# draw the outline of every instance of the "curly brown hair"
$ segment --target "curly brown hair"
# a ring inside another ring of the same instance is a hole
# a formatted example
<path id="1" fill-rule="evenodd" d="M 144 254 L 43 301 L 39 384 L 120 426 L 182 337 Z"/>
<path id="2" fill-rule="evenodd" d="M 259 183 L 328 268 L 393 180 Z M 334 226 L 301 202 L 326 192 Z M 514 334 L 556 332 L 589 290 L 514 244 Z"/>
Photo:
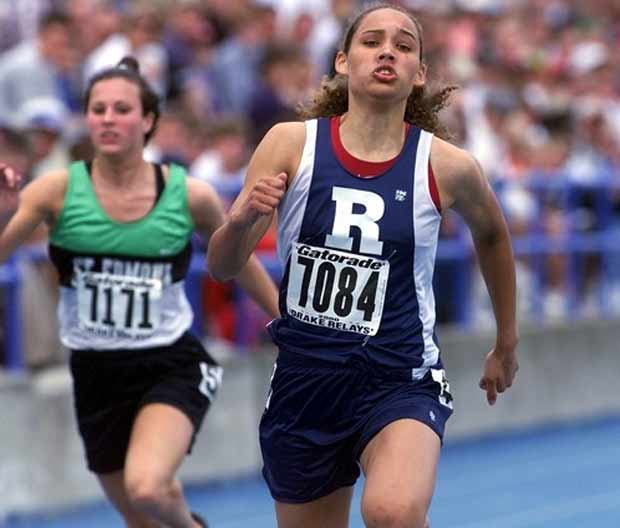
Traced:
<path id="1" fill-rule="evenodd" d="M 439 112 L 448 105 L 451 93 L 459 87 L 452 85 L 432 89 L 426 84 L 421 87 L 414 87 L 407 100 L 404 118 L 406 122 L 433 133 L 442 139 L 449 139 L 451 135 L 448 129 L 439 119 Z M 321 84 L 311 97 L 309 102 L 300 104 L 297 109 L 298 115 L 303 119 L 310 119 L 320 117 L 330 117 L 344 114 L 348 109 L 348 79 L 346 75 L 336 74 L 332 77 L 323 77 Z M 392 9 L 406 14 L 414 23 L 420 39 L 420 59 L 423 64 L 423 39 L 422 28 L 418 20 L 407 10 L 399 6 L 383 2 L 375 3 L 364 9 L 352 19 L 345 33 L 340 48 L 345 54 L 349 52 L 353 38 L 362 21 L 369 13 L 382 9 Z"/>

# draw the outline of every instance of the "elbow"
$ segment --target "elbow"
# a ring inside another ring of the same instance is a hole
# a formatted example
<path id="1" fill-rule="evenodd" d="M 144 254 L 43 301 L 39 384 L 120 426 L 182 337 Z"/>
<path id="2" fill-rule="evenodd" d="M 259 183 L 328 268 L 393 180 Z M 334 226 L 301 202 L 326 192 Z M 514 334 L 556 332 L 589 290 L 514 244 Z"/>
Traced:
<path id="1" fill-rule="evenodd" d="M 207 264 L 207 270 L 210 276 L 217 282 L 222 283 L 232 279 L 235 275 L 230 267 L 219 265 L 215 263 L 210 259 L 208 259 Z"/>
<path id="2" fill-rule="evenodd" d="M 209 269 L 209 274 L 216 282 L 221 283 L 227 282 L 227 281 L 232 279 L 234 275 L 230 275 L 225 273 L 220 273 L 219 271 L 215 271 L 211 269 Z"/>
<path id="3" fill-rule="evenodd" d="M 238 263 L 228 260 L 219 259 L 212 257 L 207 254 L 207 270 L 210 276 L 217 282 L 222 283 L 236 278 L 242 270 Z"/>
<path id="4" fill-rule="evenodd" d="M 235 274 L 228 273 L 224 272 L 209 270 L 209 274 L 213 280 L 214 280 L 219 283 L 224 283 L 231 280 L 235 278 Z"/>
<path id="5" fill-rule="evenodd" d="M 484 245 L 492 246 L 498 243 L 503 237 L 503 231 L 500 226 L 491 226 L 477 234 L 477 238 L 478 242 Z"/>
<path id="6" fill-rule="evenodd" d="M 474 240 L 476 245 L 482 247 L 491 248 L 507 242 L 510 243 L 510 236 L 508 231 L 501 225 L 496 226 L 491 226 L 483 231 L 478 232 L 474 234 Z"/>

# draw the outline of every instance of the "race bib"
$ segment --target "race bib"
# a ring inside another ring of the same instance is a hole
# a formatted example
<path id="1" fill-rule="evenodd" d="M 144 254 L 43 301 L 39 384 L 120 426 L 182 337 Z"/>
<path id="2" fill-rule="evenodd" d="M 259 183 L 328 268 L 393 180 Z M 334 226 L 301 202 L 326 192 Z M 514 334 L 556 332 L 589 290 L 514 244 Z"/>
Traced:
<path id="1" fill-rule="evenodd" d="M 100 336 L 137 339 L 147 337 L 153 334 L 159 326 L 161 315 L 162 281 L 157 279 L 123 276 L 94 272 L 83 272 L 76 275 L 75 279 L 80 327 L 84 330 Z"/>
<path id="2" fill-rule="evenodd" d="M 379 328 L 382 316 L 390 268 L 387 260 L 330 249 L 295 243 L 292 248 L 287 293 L 287 308 L 290 315 L 306 323 L 337 330 L 348 331 L 371 336 L 376 334 Z"/>

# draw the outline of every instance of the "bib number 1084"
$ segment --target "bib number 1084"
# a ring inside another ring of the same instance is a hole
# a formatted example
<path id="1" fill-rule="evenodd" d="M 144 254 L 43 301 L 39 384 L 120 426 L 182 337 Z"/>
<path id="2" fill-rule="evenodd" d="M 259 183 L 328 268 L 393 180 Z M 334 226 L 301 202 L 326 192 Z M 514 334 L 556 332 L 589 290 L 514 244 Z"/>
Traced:
<path id="1" fill-rule="evenodd" d="M 290 314 L 302 321 L 324 327 L 350 331 L 368 335 L 375 335 L 380 324 L 389 272 L 389 261 L 328 249 L 299 244 L 295 244 L 292 252 L 288 286 L 287 303 Z"/>

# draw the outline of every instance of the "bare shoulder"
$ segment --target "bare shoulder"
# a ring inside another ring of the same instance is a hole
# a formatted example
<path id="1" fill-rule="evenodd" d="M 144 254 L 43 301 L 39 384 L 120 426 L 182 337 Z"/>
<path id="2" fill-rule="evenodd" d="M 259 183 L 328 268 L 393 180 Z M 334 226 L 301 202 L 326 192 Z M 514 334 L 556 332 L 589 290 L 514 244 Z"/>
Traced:
<path id="1" fill-rule="evenodd" d="M 56 213 L 61 211 L 67 189 L 69 176 L 68 170 L 62 169 L 47 173 L 27 184 L 22 191 L 22 200 L 38 208 L 42 208 L 51 213 Z"/>
<path id="2" fill-rule="evenodd" d="M 478 163 L 474 157 L 467 151 L 439 138 L 434 137 L 431 149 L 431 163 L 439 191 L 442 205 L 449 208 L 454 202 L 458 194 L 473 188 L 479 188 L 485 181 Z"/>
<path id="3" fill-rule="evenodd" d="M 68 169 L 59 169 L 47 173 L 32 181 L 29 185 L 35 185 L 43 187 L 51 191 L 61 191 L 65 192 L 68 184 L 69 174 Z"/>
<path id="4" fill-rule="evenodd" d="M 304 122 L 283 122 L 275 125 L 269 130 L 257 148 L 250 164 L 250 173 L 257 168 L 264 174 L 269 171 L 274 175 L 284 171 L 289 175 L 289 179 L 294 175 L 300 162 L 306 137 L 306 131 Z"/>
<path id="5" fill-rule="evenodd" d="M 188 204 L 192 212 L 203 212 L 205 208 L 209 208 L 219 206 L 220 201 L 216 191 L 210 184 L 194 177 L 188 176 L 186 178 Z"/>
<path id="6" fill-rule="evenodd" d="M 265 136 L 264 141 L 269 143 L 274 142 L 279 145 L 280 148 L 296 148 L 303 147 L 306 134 L 304 122 L 282 122 L 274 125 Z"/>

